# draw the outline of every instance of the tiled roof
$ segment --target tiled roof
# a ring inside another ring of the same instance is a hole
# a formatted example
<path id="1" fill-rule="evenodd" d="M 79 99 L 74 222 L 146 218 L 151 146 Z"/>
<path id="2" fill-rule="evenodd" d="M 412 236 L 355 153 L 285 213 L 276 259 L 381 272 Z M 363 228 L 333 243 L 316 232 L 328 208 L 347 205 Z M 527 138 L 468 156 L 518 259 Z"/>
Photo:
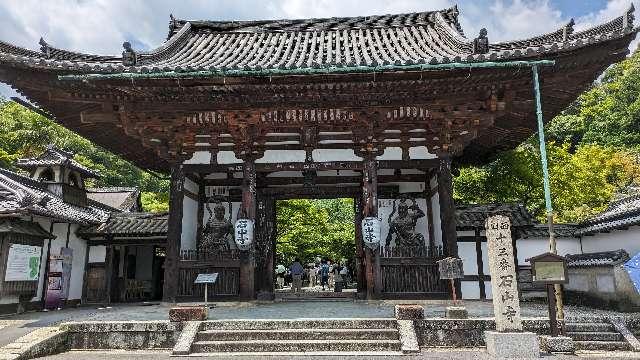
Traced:
<path id="1" fill-rule="evenodd" d="M 534 219 L 524 206 L 520 204 L 486 204 L 484 205 L 458 205 L 456 209 L 456 224 L 459 229 L 466 229 L 478 227 L 484 228 L 486 219 L 492 215 L 498 214 L 508 216 L 511 220 L 513 227 L 529 226 L 535 223 Z"/>
<path id="2" fill-rule="evenodd" d="M 519 233 L 522 238 L 548 238 L 549 236 L 548 226 L 545 222 L 545 224 L 536 224 L 532 226 L 519 229 Z M 576 237 L 575 231 L 579 227 L 575 224 L 554 224 L 554 232 L 556 238 L 567 238 Z"/>
<path id="3" fill-rule="evenodd" d="M 6 233 L 21 234 L 46 239 L 51 239 L 55 238 L 55 236 L 42 228 L 39 224 L 34 222 L 21 220 L 13 218 L 0 218 L 0 233 Z"/>
<path id="4" fill-rule="evenodd" d="M 458 21 L 458 9 L 454 7 L 446 10 L 393 15 L 339 18 L 287 20 L 246 21 L 192 21 L 171 19 L 169 39 L 158 48 L 148 52 L 130 53 L 124 60 L 119 56 L 101 56 L 77 53 L 54 48 L 42 41 L 41 54 L 0 42 L 0 62 L 57 70 L 71 70 L 86 73 L 159 72 L 175 71 L 179 72 L 202 71 L 302 69 L 320 68 L 329 70 L 346 67 L 372 67 L 388 65 L 441 64 L 450 63 L 538 59 L 541 55 L 570 51 L 596 43 L 618 39 L 638 30 L 633 28 L 633 8 L 619 17 L 596 27 L 578 32 L 573 32 L 573 22 L 553 32 L 529 39 L 489 44 L 487 53 L 473 53 L 473 39 L 466 38 Z"/>
<path id="5" fill-rule="evenodd" d="M 70 152 L 59 149 L 51 145 L 49 145 L 45 151 L 41 155 L 36 158 L 19 159 L 15 165 L 24 169 L 31 169 L 44 166 L 65 166 L 77 171 L 78 171 L 86 176 L 95 178 L 100 177 L 98 173 L 91 170 L 82 165 L 73 159 L 74 154 Z"/>
<path id="6" fill-rule="evenodd" d="M 87 197 L 90 199 L 117 209 L 130 212 L 133 211 L 139 211 L 138 198 L 141 192 L 135 187 L 107 187 L 103 188 L 93 188 L 87 189 Z"/>
<path id="7" fill-rule="evenodd" d="M 104 223 L 97 225 L 90 226 L 80 229 L 79 234 L 85 237 L 103 236 L 108 234 L 112 235 L 129 236 L 166 236 L 168 229 L 168 213 L 113 213 Z"/>
<path id="8" fill-rule="evenodd" d="M 74 223 L 85 224 L 93 224 L 103 222 L 108 216 L 108 211 L 91 203 L 85 207 L 69 204 L 56 195 L 46 190 L 46 187 L 41 183 L 26 177 L 4 169 L 0 169 L 0 214 L 5 215 L 36 215 L 53 218 Z"/>
<path id="9" fill-rule="evenodd" d="M 640 225 L 640 194 L 635 194 L 612 202 L 605 211 L 581 223 L 579 228 L 576 233 L 582 235 L 589 235 L 600 232 L 605 232 L 617 229 L 624 229 L 634 225 Z"/>
<path id="10" fill-rule="evenodd" d="M 566 255 L 567 266 L 572 267 L 602 266 L 618 265 L 629 260 L 629 255 L 624 249 L 618 249 L 620 250 L 601 252 L 589 253 L 570 255 Z"/>

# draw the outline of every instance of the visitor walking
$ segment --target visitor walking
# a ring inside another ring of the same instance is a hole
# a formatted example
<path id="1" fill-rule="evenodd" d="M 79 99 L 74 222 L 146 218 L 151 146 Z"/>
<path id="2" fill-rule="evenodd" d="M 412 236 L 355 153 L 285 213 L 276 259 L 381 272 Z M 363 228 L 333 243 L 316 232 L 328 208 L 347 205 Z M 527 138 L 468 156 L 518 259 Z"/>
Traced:
<path id="1" fill-rule="evenodd" d="M 326 260 L 323 260 L 320 267 L 320 275 L 322 288 L 323 292 L 325 290 L 325 286 L 328 286 L 329 270 L 329 265 L 328 265 Z"/>
<path id="2" fill-rule="evenodd" d="M 292 278 L 292 290 L 296 293 L 301 291 L 302 283 L 302 276 L 304 273 L 304 269 L 300 262 L 298 258 L 296 258 L 293 263 L 290 267 L 290 271 Z"/>
<path id="3" fill-rule="evenodd" d="M 334 288 L 335 280 L 334 265 L 330 262 L 332 261 L 328 261 L 329 271 L 328 285 L 329 289 L 333 289 Z"/>
<path id="4" fill-rule="evenodd" d="M 309 282 L 309 287 L 313 288 L 316 284 L 316 269 L 315 265 L 311 265 L 308 270 Z"/>
<path id="5" fill-rule="evenodd" d="M 279 289 L 285 288 L 284 287 L 284 280 L 286 269 L 283 265 L 279 264 L 276 268 L 277 285 Z"/>

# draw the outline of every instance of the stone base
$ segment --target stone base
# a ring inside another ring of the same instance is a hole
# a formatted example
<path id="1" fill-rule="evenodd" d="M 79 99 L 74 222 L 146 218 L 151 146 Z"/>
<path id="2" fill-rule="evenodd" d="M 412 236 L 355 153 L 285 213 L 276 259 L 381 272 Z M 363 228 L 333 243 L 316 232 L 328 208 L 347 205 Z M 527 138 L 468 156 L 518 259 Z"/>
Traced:
<path id="1" fill-rule="evenodd" d="M 554 337 L 548 335 L 544 335 L 539 337 L 540 344 L 540 348 L 543 352 L 554 353 L 569 353 L 571 354 L 575 352 L 575 345 L 572 338 L 564 336 L 560 336 Z"/>
<path id="2" fill-rule="evenodd" d="M 194 321 L 202 321 L 207 320 L 208 316 L 208 307 L 204 306 L 189 306 L 187 307 L 174 307 L 169 310 L 169 319 L 171 322 Z"/>
<path id="3" fill-rule="evenodd" d="M 447 307 L 446 308 L 446 318 L 457 319 L 467 319 L 468 317 L 468 312 L 466 308 L 462 306 L 449 306 Z"/>
<path id="4" fill-rule="evenodd" d="M 424 319 L 424 309 L 421 305 L 409 304 L 407 305 L 401 304 L 395 306 L 395 318 L 398 320 L 417 320 Z"/>
<path id="5" fill-rule="evenodd" d="M 516 333 L 512 332 L 508 333 L 508 332 L 485 331 L 485 338 L 487 353 L 491 356 L 497 358 L 520 358 L 525 359 L 540 358 L 540 348 L 537 334 L 530 332 L 522 332 Z"/>

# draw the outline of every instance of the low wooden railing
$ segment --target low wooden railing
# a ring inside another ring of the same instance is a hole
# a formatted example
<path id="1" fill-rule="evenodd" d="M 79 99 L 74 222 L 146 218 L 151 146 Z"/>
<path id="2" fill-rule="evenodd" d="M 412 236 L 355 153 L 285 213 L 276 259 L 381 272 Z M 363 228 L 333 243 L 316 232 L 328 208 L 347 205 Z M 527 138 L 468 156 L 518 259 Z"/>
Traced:
<path id="1" fill-rule="evenodd" d="M 436 246 L 432 248 L 427 246 L 423 246 L 401 247 L 398 246 L 394 247 L 379 247 L 379 253 L 381 258 L 434 258 L 441 259 L 444 255 L 442 246 Z"/>

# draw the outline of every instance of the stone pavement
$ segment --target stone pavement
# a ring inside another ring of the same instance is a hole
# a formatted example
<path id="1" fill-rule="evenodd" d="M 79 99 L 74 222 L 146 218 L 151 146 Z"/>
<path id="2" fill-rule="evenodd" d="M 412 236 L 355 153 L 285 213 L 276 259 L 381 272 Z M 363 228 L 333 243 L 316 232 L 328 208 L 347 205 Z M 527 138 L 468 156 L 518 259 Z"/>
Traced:
<path id="1" fill-rule="evenodd" d="M 335 360 L 350 359 L 357 360 L 440 360 L 449 359 L 472 360 L 486 360 L 493 359 L 482 349 L 467 349 L 462 351 L 436 350 L 423 350 L 420 354 L 396 356 L 315 356 L 293 355 L 263 355 L 247 356 L 231 355 L 227 356 L 217 355 L 210 357 L 184 357 L 184 359 L 194 360 L 199 359 L 234 360 L 306 360 L 310 359 Z M 53 356 L 41 358 L 51 360 L 84 360 L 88 359 L 95 360 L 166 360 L 180 358 L 170 356 L 169 352 L 129 352 L 121 351 L 99 352 L 73 351 Z M 563 355 L 546 355 L 541 359 L 556 360 L 578 360 L 583 358 L 594 359 L 638 359 L 638 353 L 618 352 L 614 353 L 582 353 L 577 356 Z"/>

